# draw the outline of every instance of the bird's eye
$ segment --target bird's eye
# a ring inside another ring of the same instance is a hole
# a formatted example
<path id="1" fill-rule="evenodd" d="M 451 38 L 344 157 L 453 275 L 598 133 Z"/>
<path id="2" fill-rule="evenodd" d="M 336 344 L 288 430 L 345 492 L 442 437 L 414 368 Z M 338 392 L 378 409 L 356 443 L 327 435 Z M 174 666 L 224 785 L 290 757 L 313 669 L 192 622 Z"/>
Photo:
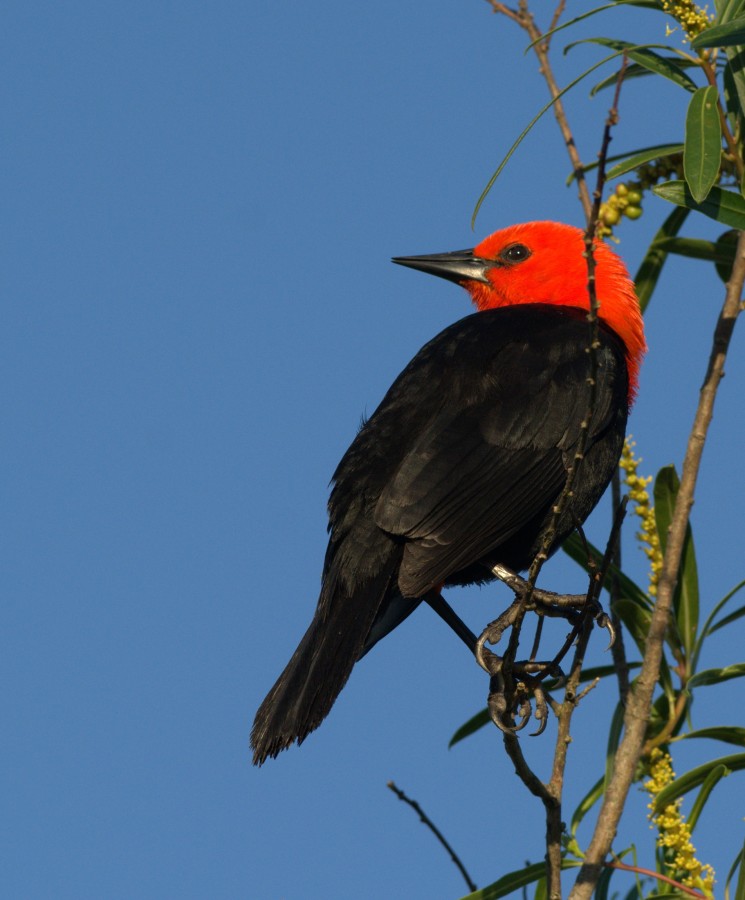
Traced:
<path id="1" fill-rule="evenodd" d="M 531 256 L 531 251 L 525 244 L 516 243 L 508 246 L 500 252 L 500 257 L 505 261 L 509 263 L 517 263 L 525 260 Z"/>

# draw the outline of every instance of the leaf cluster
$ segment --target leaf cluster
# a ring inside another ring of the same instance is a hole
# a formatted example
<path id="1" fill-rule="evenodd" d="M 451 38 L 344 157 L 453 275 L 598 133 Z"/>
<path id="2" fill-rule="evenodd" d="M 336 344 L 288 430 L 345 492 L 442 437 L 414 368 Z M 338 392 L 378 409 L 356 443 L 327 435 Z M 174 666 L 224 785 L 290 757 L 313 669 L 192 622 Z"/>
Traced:
<path id="1" fill-rule="evenodd" d="M 636 148 L 609 158 L 608 180 L 631 177 L 630 185 L 674 205 L 651 242 L 635 278 L 642 309 L 648 307 L 670 253 L 711 263 L 725 283 L 731 276 L 739 233 L 745 230 L 745 169 L 743 149 L 745 98 L 745 0 L 718 0 L 711 22 L 704 19 L 683 50 L 677 45 L 686 28 L 682 2 L 664 0 L 614 0 L 548 30 L 530 44 L 544 42 L 597 15 L 630 5 L 664 16 L 675 29 L 668 44 L 645 44 L 606 35 L 569 42 L 564 53 L 583 43 L 611 51 L 557 92 L 521 133 L 500 164 L 476 204 L 474 219 L 491 187 L 534 123 L 567 93 L 605 65 L 622 62 L 623 79 L 663 78 L 690 95 L 681 132 L 663 144 Z M 701 652 L 717 633 L 745 618 L 745 605 L 735 606 L 745 582 L 740 581 L 707 612 L 703 609 L 693 533 L 688 524 L 660 670 L 659 682 L 636 779 L 647 777 L 649 755 L 656 747 L 668 752 L 680 741 L 716 741 L 742 750 L 713 757 L 677 777 L 653 799 L 657 812 L 691 794 L 693 798 L 687 825 L 694 830 L 714 789 L 726 777 L 745 768 L 745 728 L 725 723 L 700 729 L 693 726 L 693 695 L 745 675 L 745 662 L 735 661 L 717 668 L 700 669 Z M 609 862 L 596 888 L 596 897 L 607 898 L 613 873 L 623 868 L 638 873 L 628 898 L 690 896 L 669 855 L 657 849 L 656 872 L 643 873 L 636 864 L 634 847 Z M 654 597 L 622 570 L 613 567 L 613 610 L 643 658 L 652 619 Z M 623 702 L 619 702 L 610 726 L 605 765 L 574 812 L 564 839 L 563 867 L 580 866 L 584 855 L 578 840 L 579 825 L 604 796 L 623 729 Z M 494 900 L 535 883 L 535 898 L 546 897 L 546 868 L 537 862 L 507 874 L 485 888 L 469 895 L 468 900 Z M 673 465 L 660 469 L 654 481 L 654 521 L 661 548 L 665 550 L 680 483 Z M 725 896 L 745 900 L 745 848 L 740 848 L 724 883 Z M 564 551 L 590 573 L 602 554 L 575 535 L 565 542 Z M 700 215 L 727 227 L 716 240 L 680 235 L 684 225 L 701 222 Z M 491 720 L 485 709 L 464 723 L 451 738 L 451 747 L 474 734 Z M 615 676 L 614 665 L 584 670 L 582 682 Z M 618 71 L 599 79 L 589 90 L 593 95 L 617 84 Z M 580 179 L 598 164 L 589 164 L 574 171 L 568 180 Z M 641 663 L 630 660 L 629 669 L 633 674 Z"/>

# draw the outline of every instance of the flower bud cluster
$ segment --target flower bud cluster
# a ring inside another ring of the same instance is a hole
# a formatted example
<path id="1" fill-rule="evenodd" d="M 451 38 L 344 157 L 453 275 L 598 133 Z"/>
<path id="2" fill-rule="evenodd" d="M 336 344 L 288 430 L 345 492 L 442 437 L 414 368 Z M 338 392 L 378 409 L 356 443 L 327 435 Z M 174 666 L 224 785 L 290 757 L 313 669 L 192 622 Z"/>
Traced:
<path id="1" fill-rule="evenodd" d="M 654 810 L 656 797 L 670 784 L 674 781 L 675 776 L 670 755 L 655 747 L 650 756 L 650 779 L 644 783 L 644 787 L 651 797 L 649 818 L 658 831 L 657 845 L 665 851 L 665 859 L 675 878 L 684 885 L 699 889 L 707 896 L 712 897 L 715 877 L 714 869 L 708 864 L 702 864 L 696 857 L 696 851 L 691 840 L 691 829 L 680 810 L 682 798 L 666 806 L 658 814 Z"/>
<path id="2" fill-rule="evenodd" d="M 662 9 L 674 18 L 681 26 L 688 40 L 692 40 L 704 30 L 709 27 L 714 17 L 708 14 L 708 7 L 701 8 L 691 0 L 662 0 Z M 672 33 L 669 28 L 667 34 Z"/>

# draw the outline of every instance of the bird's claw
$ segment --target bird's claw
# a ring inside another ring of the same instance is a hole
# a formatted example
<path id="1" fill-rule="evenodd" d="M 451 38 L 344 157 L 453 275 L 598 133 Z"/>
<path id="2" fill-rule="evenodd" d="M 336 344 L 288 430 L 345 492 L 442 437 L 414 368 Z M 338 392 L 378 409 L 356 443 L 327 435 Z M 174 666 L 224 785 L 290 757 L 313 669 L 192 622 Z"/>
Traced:
<path id="1" fill-rule="evenodd" d="M 616 630 L 610 617 L 600 608 L 598 603 L 599 611 L 595 616 L 595 621 L 598 626 L 607 630 L 609 637 L 609 642 L 605 650 L 606 653 L 614 645 L 616 637 Z"/>
<path id="2" fill-rule="evenodd" d="M 474 652 L 478 663 L 491 677 L 488 706 L 492 720 L 503 733 L 515 734 L 526 726 L 532 716 L 539 722 L 538 728 L 531 736 L 543 734 L 548 721 L 549 703 L 542 681 L 548 676 L 565 679 L 559 663 L 578 633 L 584 616 L 591 615 L 599 627 L 607 629 L 610 640 L 608 649 L 614 644 L 615 630 L 611 619 L 603 610 L 598 601 L 579 594 L 560 594 L 530 587 L 524 579 L 499 564 L 491 570 L 515 592 L 516 598 L 507 610 L 485 628 L 477 640 Z M 550 662 L 530 661 L 505 663 L 505 659 L 488 650 L 485 645 L 498 643 L 506 630 L 518 622 L 526 609 L 536 611 L 538 615 L 564 618 L 574 627 L 563 650 Z M 529 595 L 527 607 L 524 602 Z"/>
<path id="3" fill-rule="evenodd" d="M 546 672 L 556 668 L 553 663 L 532 662 L 512 664 L 511 671 L 518 676 L 516 680 L 511 678 L 509 688 L 502 669 L 491 678 L 488 706 L 492 721 L 504 733 L 514 734 L 524 729 L 533 716 L 539 723 L 538 730 L 530 735 L 537 736 L 544 732 L 548 719 L 548 703 L 541 679 Z M 528 671 L 541 673 L 537 678 Z M 532 700 L 536 702 L 533 712 Z"/>

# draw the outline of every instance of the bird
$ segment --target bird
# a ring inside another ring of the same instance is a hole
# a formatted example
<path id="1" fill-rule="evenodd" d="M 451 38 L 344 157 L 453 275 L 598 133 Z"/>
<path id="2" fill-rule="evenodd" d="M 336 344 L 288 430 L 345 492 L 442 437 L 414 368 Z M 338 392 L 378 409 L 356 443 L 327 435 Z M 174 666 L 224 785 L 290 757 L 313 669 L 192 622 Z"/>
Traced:
<path id="1" fill-rule="evenodd" d="M 536 221 L 503 227 L 469 250 L 394 258 L 395 263 L 449 280 L 465 288 L 477 309 L 430 340 L 402 370 L 373 414 L 363 424 L 333 474 L 328 505 L 329 536 L 318 603 L 309 628 L 257 712 L 251 734 L 254 764 L 260 765 L 295 742 L 299 745 L 325 719 L 357 661 L 429 597 L 452 585 L 482 584 L 494 579 L 492 568 L 498 563 L 516 572 L 527 569 L 539 548 L 577 447 L 589 400 L 590 345 L 588 269 L 583 230 L 554 221 Z M 616 469 L 624 441 L 628 413 L 637 393 L 640 364 L 646 349 L 642 315 L 632 280 L 621 258 L 600 240 L 593 241 L 598 316 L 593 414 L 571 498 L 557 522 L 549 556 L 598 503 Z"/>

